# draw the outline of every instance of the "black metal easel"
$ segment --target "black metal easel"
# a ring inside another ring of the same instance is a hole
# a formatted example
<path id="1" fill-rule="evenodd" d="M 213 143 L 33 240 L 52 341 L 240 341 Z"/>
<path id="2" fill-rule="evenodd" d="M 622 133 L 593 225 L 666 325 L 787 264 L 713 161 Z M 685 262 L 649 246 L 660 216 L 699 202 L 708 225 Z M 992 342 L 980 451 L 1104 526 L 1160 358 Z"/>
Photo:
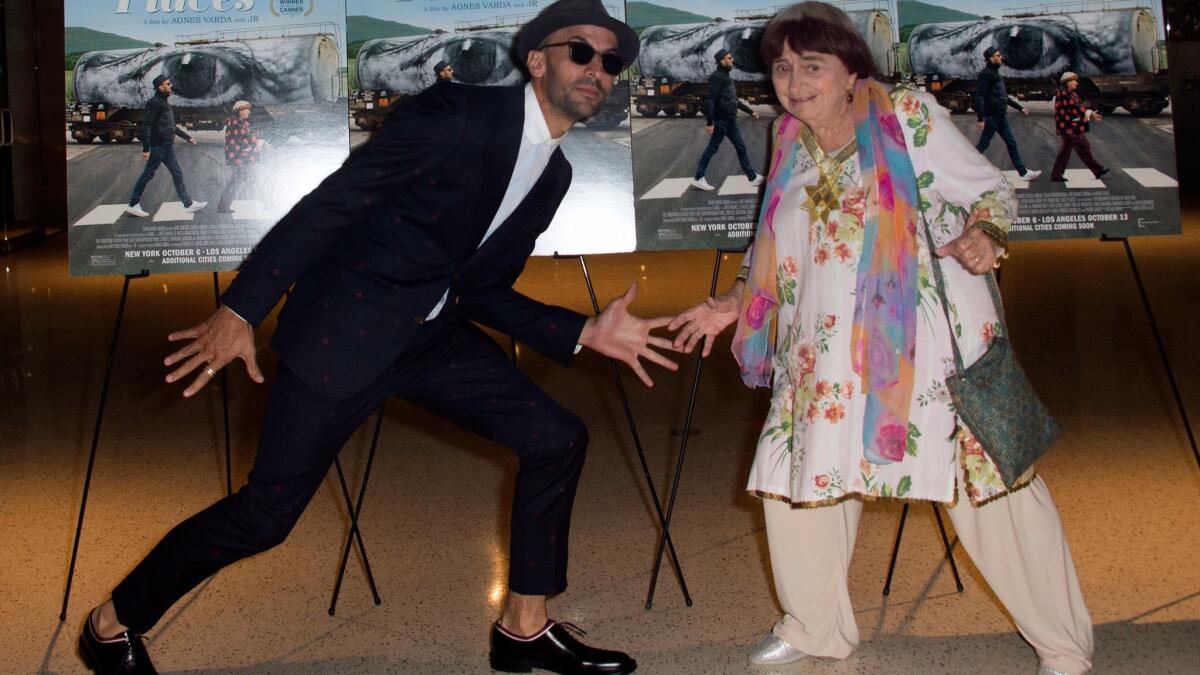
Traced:
<path id="1" fill-rule="evenodd" d="M 381 605 L 381 600 L 358 525 L 358 520 L 361 513 L 368 481 L 376 452 L 385 414 L 386 401 L 379 406 L 374 430 L 366 464 L 356 500 L 352 505 L 350 494 L 339 459 L 335 456 L 334 463 L 341 490 L 351 517 L 350 529 L 343 550 L 328 612 L 330 616 L 334 615 L 352 544 L 356 541 L 375 605 Z"/>
<path id="2" fill-rule="evenodd" d="M 960 594 L 964 589 L 953 555 L 952 550 L 937 503 L 930 502 L 946 553 L 946 558 L 949 563 L 955 583 L 956 589 Z M 910 504 L 906 501 L 903 506 L 897 532 L 882 594 L 887 597 L 890 593 L 890 588 L 906 520 Z"/>
<path id="3" fill-rule="evenodd" d="M 112 376 L 119 337 L 128 294 L 129 284 L 132 279 L 148 278 L 150 273 L 147 269 L 138 273 L 125 275 L 114 326 L 94 429 L 75 534 L 59 620 L 65 621 L 77 558 L 82 529 L 98 446 L 102 421 Z M 227 495 L 232 493 L 231 468 L 231 439 L 228 400 L 228 391 L 226 375 L 222 370 L 221 392 L 223 409 Z M 220 298 L 218 274 L 213 271 L 213 288 L 217 306 L 220 307 Z"/>
<path id="4" fill-rule="evenodd" d="M 662 559 L 664 544 L 669 551 L 673 567 L 686 605 L 690 607 L 693 603 L 685 581 L 678 557 L 669 533 L 670 505 L 665 515 L 661 505 L 639 436 L 617 362 L 610 357 L 609 361 L 634 445 L 662 532 L 657 553 L 650 593 L 647 599 L 646 608 L 651 609 L 653 593 Z M 594 313 L 600 315 L 601 311 L 584 256 L 561 256 L 555 253 L 555 258 L 575 257 L 579 261 Z M 678 467 L 670 504 L 673 505 L 675 492 L 678 484 Z M 684 441 L 685 445 L 687 436 L 685 428 Z"/>
<path id="5" fill-rule="evenodd" d="M 67 612 L 91 482 L 93 475 L 101 428 L 113 371 L 121 327 L 124 315 L 130 280 L 149 277 L 149 271 L 144 270 L 136 274 L 125 275 L 114 326 L 96 419 L 72 550 L 59 619 L 65 621 Z M 221 370 L 221 390 L 224 427 L 226 481 L 227 495 L 232 495 L 231 436 L 228 397 L 228 381 L 226 372 Z M 352 505 L 350 494 L 345 482 L 339 461 L 335 456 L 335 463 L 347 508 L 353 510 L 352 535 L 357 537 L 368 581 L 377 605 L 380 601 L 362 540 L 356 528 L 357 510 Z M 220 308 L 219 273 L 213 272 L 213 287 L 216 304 Z M 379 431 L 379 424 L 374 435 L 377 442 Z M 361 509 L 362 494 L 360 490 L 359 505 Z M 372 458 L 374 453 L 374 442 L 372 448 Z M 381 408 L 380 424 L 383 417 Z M 345 555 L 342 564 L 344 570 Z"/>
<path id="6" fill-rule="evenodd" d="M 703 344 L 699 344 L 696 358 L 696 365 L 685 416 L 684 424 L 681 431 L 681 437 L 670 494 L 668 499 L 665 519 L 660 509 L 660 519 L 662 519 L 662 532 L 657 549 L 654 565 L 645 605 L 647 609 L 651 609 L 661 566 L 664 544 L 669 542 L 669 526 L 672 517 L 682 473 L 684 458 L 691 430 L 694 408 L 703 366 Z M 715 297 L 722 257 L 727 251 L 717 250 L 713 266 L 709 297 Z M 688 605 L 692 604 L 689 598 Z M 705 337 L 705 342 L 709 339 Z"/>

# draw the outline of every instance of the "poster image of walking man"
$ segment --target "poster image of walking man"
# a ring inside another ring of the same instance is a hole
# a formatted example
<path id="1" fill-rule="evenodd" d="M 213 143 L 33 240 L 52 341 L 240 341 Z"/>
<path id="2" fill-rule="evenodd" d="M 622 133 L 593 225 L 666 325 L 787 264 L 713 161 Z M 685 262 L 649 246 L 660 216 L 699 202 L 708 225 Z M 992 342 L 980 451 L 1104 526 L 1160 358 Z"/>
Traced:
<path id="1" fill-rule="evenodd" d="M 757 120 L 761 116 L 738 98 L 735 85 L 729 74 L 734 66 L 734 55 L 727 49 L 720 49 L 713 55 L 718 67 L 708 78 L 708 91 L 702 107 L 706 121 L 705 130 L 711 138 L 700 158 L 691 187 L 710 192 L 716 188 L 706 181 L 707 168 L 712 158 L 718 151 L 723 139 L 728 138 L 735 149 L 741 167 L 752 187 L 761 186 L 762 180 L 753 167 L 737 124 L 737 114 L 740 109 Z"/>
<path id="2" fill-rule="evenodd" d="M 1089 141 L 1086 136 L 1090 123 L 1104 119 L 1102 114 L 1089 108 L 1085 105 L 1076 91 L 1078 87 L 1078 77 L 1075 73 L 1068 71 L 1061 76 L 1059 89 L 1055 96 L 1054 107 L 1056 132 L 1060 139 L 1060 147 L 1052 169 L 1050 181 L 1065 182 L 1064 172 L 1073 150 L 1098 180 L 1110 171 L 1094 159 Z"/>
<path id="3" fill-rule="evenodd" d="M 1041 171 L 1028 169 L 1021 158 L 1017 142 L 1007 119 L 1007 108 L 1011 107 L 1027 117 L 1030 112 L 1008 95 L 999 69 L 1004 60 L 1003 55 L 997 47 L 989 46 L 984 52 L 986 63 L 978 75 L 978 85 L 975 95 L 975 108 L 977 116 L 977 128 L 982 132 L 976 147 L 981 153 L 986 151 L 993 137 L 998 134 L 1005 144 L 1012 163 L 1021 178 L 1028 181 L 1040 177 Z"/>
<path id="4" fill-rule="evenodd" d="M 174 139 L 177 135 L 191 145 L 197 145 L 197 141 L 176 125 L 174 112 L 167 100 L 172 91 L 172 83 L 166 75 L 160 74 L 153 79 L 155 93 L 146 101 L 142 129 L 142 158 L 146 163 L 142 172 L 136 182 L 125 213 L 137 217 L 147 217 L 151 215 L 140 204 L 143 193 L 160 165 L 165 165 L 171 174 L 175 189 L 187 213 L 194 213 L 203 209 L 208 202 L 191 200 L 185 184 L 183 172 L 174 151 Z"/>

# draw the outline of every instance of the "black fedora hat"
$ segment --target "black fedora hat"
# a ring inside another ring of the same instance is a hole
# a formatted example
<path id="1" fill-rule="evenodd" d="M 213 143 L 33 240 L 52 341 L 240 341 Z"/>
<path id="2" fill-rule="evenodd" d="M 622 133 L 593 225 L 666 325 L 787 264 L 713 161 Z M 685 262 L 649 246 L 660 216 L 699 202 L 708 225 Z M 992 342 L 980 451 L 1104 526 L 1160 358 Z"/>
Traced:
<path id="1" fill-rule="evenodd" d="M 562 28 L 577 25 L 594 25 L 608 30 L 616 36 L 618 41 L 617 54 L 627 66 L 637 58 L 640 46 L 635 32 L 625 23 L 610 16 L 604 8 L 600 0 L 558 0 L 543 9 L 538 15 L 523 26 L 517 38 L 516 49 L 517 63 L 524 69 L 529 52 L 536 49 L 552 33 Z"/>

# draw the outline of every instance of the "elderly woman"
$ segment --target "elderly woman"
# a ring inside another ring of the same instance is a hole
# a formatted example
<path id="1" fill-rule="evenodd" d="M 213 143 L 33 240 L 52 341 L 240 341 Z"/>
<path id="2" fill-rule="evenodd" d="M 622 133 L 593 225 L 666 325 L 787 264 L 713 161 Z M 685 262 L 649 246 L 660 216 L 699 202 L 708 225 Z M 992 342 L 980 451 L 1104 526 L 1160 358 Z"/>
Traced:
<path id="1" fill-rule="evenodd" d="M 1054 163 L 1050 180 L 1058 182 L 1066 181 L 1064 174 L 1073 150 L 1098 179 L 1110 171 L 1094 159 L 1089 141 L 1086 136 L 1090 123 L 1099 121 L 1104 118 L 1100 113 L 1088 108 L 1077 93 L 1078 77 L 1075 73 L 1067 71 L 1061 75 L 1059 88 L 1056 92 L 1054 103 L 1056 132 L 1060 138 L 1060 147 Z"/>
<path id="2" fill-rule="evenodd" d="M 225 133 L 225 160 L 231 172 L 216 208 L 219 214 L 233 212 L 232 199 L 254 181 L 253 170 L 265 142 L 252 131 L 249 120 L 252 106 L 248 101 L 240 100 L 233 105 L 233 115 L 226 120 Z"/>
<path id="3" fill-rule="evenodd" d="M 985 280 L 1003 252 L 1017 202 L 1008 182 L 958 131 L 932 97 L 904 88 L 889 89 L 872 78 L 871 53 L 844 13 L 824 3 L 808 2 L 781 11 L 764 29 L 760 48 L 785 114 L 776 122 L 769 177 L 756 238 L 733 289 L 683 313 L 672 323 L 677 347 L 690 352 L 703 337 L 706 355 L 717 333 L 737 320 L 733 350 L 748 386 L 773 386 L 772 403 L 759 440 L 747 490 L 762 498 L 776 591 L 785 615 L 749 654 L 752 664 L 783 664 L 808 656 L 847 657 L 859 641 L 846 578 L 864 499 L 899 498 L 946 503 L 961 542 L 1041 659 L 1041 672 L 1080 673 L 1090 669 L 1092 629 L 1056 508 L 1041 478 L 1027 476 L 1017 489 L 1007 490 L 992 460 L 956 418 L 944 381 L 954 368 L 949 324 L 934 281 L 931 254 L 941 258 L 952 322 L 965 363 L 975 361 L 1001 326 Z M 923 219 L 927 218 L 935 243 L 927 242 Z"/>

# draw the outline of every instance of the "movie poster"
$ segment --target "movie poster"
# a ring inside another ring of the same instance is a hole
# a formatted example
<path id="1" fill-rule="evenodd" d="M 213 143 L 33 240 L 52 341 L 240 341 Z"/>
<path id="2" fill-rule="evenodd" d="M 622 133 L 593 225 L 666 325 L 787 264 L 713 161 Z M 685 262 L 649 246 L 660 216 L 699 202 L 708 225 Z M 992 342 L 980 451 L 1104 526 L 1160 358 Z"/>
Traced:
<path id="1" fill-rule="evenodd" d="M 1010 95 L 1028 110 L 1028 116 L 1010 108 L 1006 117 L 1023 164 L 1041 174 L 1032 180 L 1020 177 L 1000 133 L 993 133 L 984 153 L 1017 187 L 1021 216 L 1013 226 L 1012 239 L 1031 239 L 1180 233 L 1177 177 L 1161 8 L 1156 0 L 1055 3 L 1010 10 L 1008 0 L 944 0 L 935 3 L 904 0 L 832 0 L 846 12 L 867 43 L 881 80 L 907 83 L 929 92 L 954 113 L 952 120 L 973 143 L 981 137 L 973 107 L 984 50 L 994 45 L 1006 60 L 1000 69 Z M 757 52 L 763 25 L 781 6 L 743 0 L 660 0 L 628 3 L 629 22 L 638 32 L 643 46 L 631 88 L 634 176 L 639 249 L 741 248 L 753 234 L 761 191 L 749 176 L 766 170 L 771 121 L 782 112 Z M 1053 170 L 1060 147 L 1053 106 L 1062 73 L 1076 72 L 1080 98 L 1092 111 L 1085 126 L 1096 172 L 1073 150 L 1058 177 Z M 703 108 L 718 51 L 727 49 L 734 58 L 729 74 L 743 108 L 725 131 L 735 131 L 745 149 L 745 163 L 730 132 L 710 149 Z"/>
<path id="2" fill-rule="evenodd" d="M 742 249 L 753 234 L 761 188 L 752 184 L 746 168 L 756 176 L 766 171 L 770 124 L 778 114 L 775 97 L 756 51 L 763 24 L 776 10 L 753 0 L 659 0 L 628 3 L 628 22 L 639 35 L 641 51 L 631 84 L 634 195 L 636 200 L 638 250 L 660 250 L 707 248 Z M 719 68 L 714 56 L 722 49 L 731 51 L 734 60 L 729 74 L 741 103 L 754 113 L 739 110 L 734 121 L 725 124 L 715 153 L 705 153 L 713 137 L 707 133 L 702 107 L 708 92 L 708 79 Z M 703 188 L 697 187 L 702 157 L 706 160 Z"/>
<path id="3" fill-rule="evenodd" d="M 65 0 L 66 118 L 70 273 L 76 275 L 217 271 L 235 269 L 280 216 L 342 163 L 347 154 L 345 0 Z"/>
<path id="4" fill-rule="evenodd" d="M 461 83 L 484 86 L 519 85 L 525 77 L 512 59 L 514 39 L 519 28 L 548 4 L 548 0 L 498 0 L 466 3 L 455 0 L 347 0 L 347 23 L 350 88 L 351 146 L 364 142 L 398 102 L 434 84 L 440 75 Z M 571 129 L 560 145 L 573 170 L 572 184 L 551 224 L 536 243 L 534 255 L 612 253 L 633 251 L 636 245 L 630 150 L 628 75 L 622 73 L 605 105 L 595 116 Z M 624 18 L 624 2 L 604 4 L 611 16 Z"/>
<path id="5" fill-rule="evenodd" d="M 1162 9 L 1158 0 L 1052 3 L 1013 9 L 1009 0 L 948 0 L 929 2 L 898 1 L 900 69 L 954 112 L 953 122 L 973 143 L 991 135 L 984 155 L 1005 173 L 1018 191 L 1020 214 L 1010 233 L 1014 240 L 1177 234 L 1181 232 L 1173 126 L 1169 98 Z M 1001 55 L 1000 72 L 1008 92 L 1029 114 L 1009 108 L 1003 119 L 1011 129 L 1017 154 L 1029 170 L 1041 172 L 1036 178 L 1021 178 L 998 125 L 980 130 L 973 104 L 979 74 L 985 65 L 984 50 L 994 46 Z M 1072 72 L 1079 76 L 1075 91 L 1091 113 L 1066 117 L 1085 135 L 1093 160 L 1090 167 L 1076 149 L 1062 159 L 1056 176 L 1056 161 L 1062 142 L 1056 132 L 1055 101 L 1063 72 Z"/>

